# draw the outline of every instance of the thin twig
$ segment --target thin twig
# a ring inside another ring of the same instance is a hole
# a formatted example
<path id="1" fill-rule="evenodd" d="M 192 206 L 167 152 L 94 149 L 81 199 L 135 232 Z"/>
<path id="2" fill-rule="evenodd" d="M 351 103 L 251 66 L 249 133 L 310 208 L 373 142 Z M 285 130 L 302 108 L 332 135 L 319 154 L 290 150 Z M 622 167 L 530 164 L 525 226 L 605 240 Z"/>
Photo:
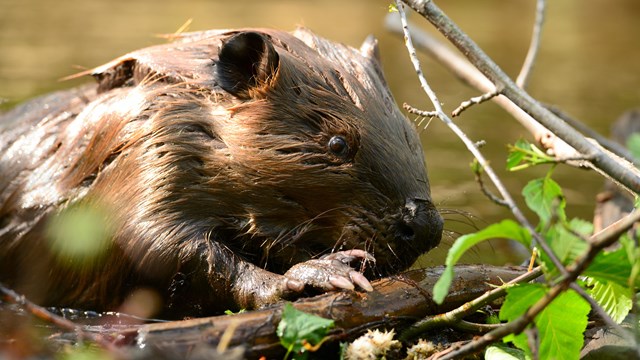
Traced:
<path id="1" fill-rule="evenodd" d="M 468 302 L 453 310 L 439 315 L 429 317 L 416 323 L 402 333 L 400 337 L 403 340 L 412 339 L 427 331 L 438 327 L 453 326 L 462 319 L 474 313 L 483 306 L 505 295 L 507 289 L 512 285 L 531 281 L 542 275 L 542 271 L 539 266 L 531 271 L 526 272 L 510 281 L 503 286 L 498 287 L 485 293 L 472 301 Z"/>
<path id="2" fill-rule="evenodd" d="M 3 299 L 8 302 L 16 304 L 26 310 L 34 316 L 42 320 L 50 323 L 58 327 L 78 334 L 79 338 L 84 338 L 92 341 L 108 351 L 117 358 L 125 358 L 124 353 L 114 344 L 100 335 L 84 331 L 82 327 L 64 318 L 54 314 L 42 307 L 37 305 L 30 301 L 24 296 L 19 294 L 0 283 L 0 291 L 3 295 Z"/>
<path id="3" fill-rule="evenodd" d="M 594 144 L 588 140 L 581 134 L 539 103 L 513 82 L 483 51 L 453 22 L 438 8 L 432 0 L 402 0 L 432 23 L 438 30 L 470 60 L 472 64 L 494 83 L 495 87 L 502 90 L 502 94 L 508 98 L 516 105 L 528 113 L 541 124 L 563 140 L 584 156 L 591 158 L 594 168 L 600 170 L 634 193 L 640 193 L 640 171 L 634 167 L 626 166 Z"/>
<path id="4" fill-rule="evenodd" d="M 521 88 L 525 89 L 536 58 L 539 47 L 543 22 L 544 22 L 545 0 L 537 0 L 536 13 L 536 17 L 532 33 L 531 42 L 521 70 L 516 80 L 516 84 Z"/>
<path id="5" fill-rule="evenodd" d="M 504 325 L 500 324 L 480 324 L 462 320 L 455 323 L 453 327 L 458 330 L 475 334 L 483 334 L 496 329 Z"/>
<path id="6" fill-rule="evenodd" d="M 490 200 L 498 205 L 503 206 L 508 208 L 508 204 L 505 201 L 494 194 L 486 187 L 482 178 L 482 172 L 479 167 L 476 169 L 474 169 L 475 179 L 484 195 Z"/>
<path id="7" fill-rule="evenodd" d="M 405 43 L 416 72 L 423 88 L 429 97 L 435 109 L 435 115 L 449 127 L 463 142 L 467 148 L 477 160 L 489 177 L 515 217 L 530 233 L 533 239 L 534 245 L 539 247 L 544 251 L 561 273 L 565 274 L 566 272 L 561 262 L 523 214 L 506 188 L 488 162 L 476 146 L 460 128 L 443 112 L 442 107 L 437 97 L 426 81 L 410 37 L 406 16 L 401 0 L 396 0 L 397 7 L 402 23 L 404 33 Z"/>
<path id="8" fill-rule="evenodd" d="M 489 92 L 479 96 L 470 98 L 469 100 L 463 102 L 455 109 L 451 112 L 452 117 L 456 117 L 460 115 L 463 111 L 472 106 L 476 104 L 479 104 L 489 100 L 501 94 L 499 90 L 495 90 L 490 92 Z"/>

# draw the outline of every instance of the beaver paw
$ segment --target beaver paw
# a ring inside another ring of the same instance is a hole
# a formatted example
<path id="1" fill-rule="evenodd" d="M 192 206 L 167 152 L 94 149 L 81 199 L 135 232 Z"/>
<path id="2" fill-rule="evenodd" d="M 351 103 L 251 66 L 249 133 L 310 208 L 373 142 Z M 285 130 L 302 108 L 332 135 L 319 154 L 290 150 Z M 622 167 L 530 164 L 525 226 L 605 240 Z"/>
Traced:
<path id="1" fill-rule="evenodd" d="M 290 268 L 284 275 L 288 280 L 287 286 L 291 291 L 301 290 L 305 285 L 324 292 L 329 291 L 343 289 L 353 290 L 357 286 L 366 291 L 372 291 L 373 289 L 370 283 L 365 276 L 348 265 L 354 260 L 371 261 L 376 261 L 368 252 L 362 250 L 354 249 L 355 250 L 342 251 L 330 254 L 318 259 L 309 260 L 305 262 L 297 264 Z"/>

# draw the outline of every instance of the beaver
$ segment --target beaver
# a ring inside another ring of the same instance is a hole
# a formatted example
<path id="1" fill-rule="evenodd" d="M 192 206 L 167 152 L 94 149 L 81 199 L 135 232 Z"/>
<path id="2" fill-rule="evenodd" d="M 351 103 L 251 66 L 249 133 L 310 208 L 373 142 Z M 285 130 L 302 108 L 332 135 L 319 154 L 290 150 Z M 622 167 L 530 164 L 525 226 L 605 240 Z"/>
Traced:
<path id="1" fill-rule="evenodd" d="M 342 289 L 372 289 L 366 277 L 386 275 L 405 268 L 440 242 L 443 221 L 432 201 L 421 141 L 412 123 L 400 112 L 383 78 L 376 39 L 369 37 L 359 49 L 326 40 L 305 29 L 288 32 L 266 29 L 239 29 L 183 33 L 171 42 L 135 51 L 85 73 L 93 75 L 96 83 L 39 97 L 2 114 L 0 121 L 0 280 L 43 305 L 99 310 L 117 309 L 135 289 L 152 289 L 162 300 L 162 314 L 175 317 L 214 314 L 227 309 L 254 308 L 310 293 Z M 365 275 L 349 265 L 358 260 Z"/>

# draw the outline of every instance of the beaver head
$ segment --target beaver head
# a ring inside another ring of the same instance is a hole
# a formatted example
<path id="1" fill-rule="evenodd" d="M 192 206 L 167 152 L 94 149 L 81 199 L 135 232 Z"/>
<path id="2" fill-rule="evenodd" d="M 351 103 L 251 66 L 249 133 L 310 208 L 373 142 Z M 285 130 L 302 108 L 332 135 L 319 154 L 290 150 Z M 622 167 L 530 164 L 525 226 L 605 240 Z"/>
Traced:
<path id="1" fill-rule="evenodd" d="M 123 262 L 122 273 L 136 268 L 157 277 L 171 278 L 189 257 L 208 257 L 210 273 L 227 260 L 214 261 L 223 255 L 210 254 L 211 243 L 221 244 L 243 260 L 275 272 L 282 272 L 293 264 L 340 250 L 363 249 L 377 258 L 375 269 L 382 274 L 408 266 L 421 254 L 439 244 L 443 221 L 432 202 L 422 146 L 414 126 L 398 109 L 386 85 L 377 55 L 377 43 L 371 38 L 358 50 L 322 39 L 304 29 L 291 33 L 260 29 L 183 34 L 178 41 L 133 52 L 92 71 L 98 82 L 97 93 L 84 94 L 85 103 L 72 115 L 58 121 L 46 120 L 39 127 L 55 126 L 57 131 L 42 131 L 29 144 L 50 147 L 49 158 L 43 159 L 30 176 L 23 177 L 22 198 L 12 197 L 13 207 L 41 211 L 33 225 L 45 217 L 42 209 L 55 209 L 82 202 L 107 204 L 116 256 L 112 268 Z M 37 236 L 21 229 L 21 237 Z M 100 278 L 115 277 L 103 273 Z"/>
<path id="2" fill-rule="evenodd" d="M 216 215 L 234 226 L 226 229 L 235 237 L 243 237 L 241 246 L 247 249 L 245 242 L 260 242 L 262 257 L 287 264 L 338 249 L 362 248 L 372 253 L 377 260 L 377 268 L 383 272 L 408 266 L 420 255 L 438 244 L 442 228 L 442 221 L 432 202 L 421 143 L 413 125 L 400 113 L 385 83 L 377 56 L 375 40 L 367 40 L 360 51 L 324 40 L 304 30 L 298 30 L 293 35 L 267 32 L 233 32 L 221 37 L 220 51 L 211 63 L 218 103 L 210 105 L 215 115 L 209 125 L 216 141 L 225 145 L 201 160 L 212 167 L 206 177 L 221 179 L 213 186 L 212 197 L 224 205 L 216 209 Z"/>

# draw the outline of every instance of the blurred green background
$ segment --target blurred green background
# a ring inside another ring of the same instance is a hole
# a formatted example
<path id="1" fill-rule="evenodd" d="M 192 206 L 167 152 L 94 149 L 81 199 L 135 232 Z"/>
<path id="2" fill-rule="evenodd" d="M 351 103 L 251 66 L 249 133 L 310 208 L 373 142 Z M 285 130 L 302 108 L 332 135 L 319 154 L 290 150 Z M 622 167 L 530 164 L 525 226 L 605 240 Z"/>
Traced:
<path id="1" fill-rule="evenodd" d="M 390 0 L 315 1 L 283 0 L 278 1 L 132 0 L 0 0 L 0 97 L 6 101 L 0 108 L 7 109 L 21 101 L 56 89 L 67 88 L 92 79 L 82 79 L 63 82 L 59 79 L 84 69 L 94 67 L 134 49 L 164 42 L 153 35 L 174 32 L 191 18 L 190 30 L 245 27 L 270 27 L 290 30 L 301 24 L 325 37 L 357 47 L 369 33 L 380 39 L 382 57 L 388 80 L 396 99 L 426 109 L 430 108 L 428 100 L 421 90 L 401 39 L 386 32 L 383 24 Z M 549 1 L 541 48 L 529 85 L 530 94 L 542 101 L 554 104 L 604 134 L 608 134 L 610 123 L 624 110 L 640 105 L 640 0 L 606 0 L 562 0 Z M 516 77 L 528 47 L 535 7 L 535 0 L 444 0 L 436 2 L 509 74 Z M 440 208 L 468 211 L 479 228 L 510 215 L 507 211 L 489 202 L 479 191 L 468 166 L 471 156 L 460 142 L 444 125 L 434 121 L 422 135 L 429 168 L 433 197 Z M 519 125 L 495 105 L 489 103 L 469 110 L 457 121 L 472 139 L 488 142 L 483 150 L 515 196 L 531 177 L 544 175 L 547 167 L 514 174 L 504 172 L 507 145 L 521 137 L 532 139 Z M 595 196 L 602 184 L 602 178 L 590 172 L 563 167 L 556 171 L 555 179 L 566 189 L 569 215 L 591 220 Z M 462 101 L 478 94 L 460 83 L 433 61 L 422 57 L 427 76 L 448 112 Z M 496 244 L 472 254 L 469 260 L 499 263 L 505 259 L 520 260 L 508 255 L 508 246 Z M 450 220 L 445 227 L 458 232 L 468 232 L 474 229 Z M 426 21 L 413 14 L 411 19 L 425 29 L 433 31 Z M 442 252 L 452 240 L 447 238 L 436 254 Z M 430 255 L 427 263 L 437 263 L 441 258 Z M 452 220 L 466 220 L 458 216 L 448 216 Z"/>

